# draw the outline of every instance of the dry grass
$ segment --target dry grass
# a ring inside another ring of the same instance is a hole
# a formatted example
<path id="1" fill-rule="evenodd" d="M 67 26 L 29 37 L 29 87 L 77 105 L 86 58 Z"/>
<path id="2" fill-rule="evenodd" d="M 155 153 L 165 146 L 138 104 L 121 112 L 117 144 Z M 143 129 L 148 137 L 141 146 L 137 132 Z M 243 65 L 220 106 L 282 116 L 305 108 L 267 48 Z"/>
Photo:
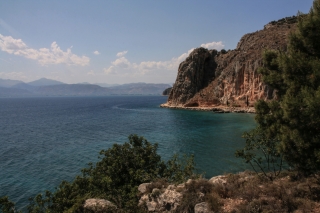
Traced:
<path id="1" fill-rule="evenodd" d="M 237 174 L 232 174 L 228 175 L 226 186 L 220 186 L 216 187 L 220 196 L 225 199 L 224 202 L 226 206 L 230 200 L 242 200 L 239 204 L 233 206 L 233 210 L 229 208 L 226 212 L 243 213 L 258 213 L 279 212 L 283 213 L 288 212 L 315 212 L 319 205 L 320 191 L 320 180 L 318 174 L 308 178 L 303 177 L 297 178 L 296 173 L 288 173 L 279 177 L 272 182 L 257 176 L 249 173 Z"/>
<path id="2" fill-rule="evenodd" d="M 276 212 L 283 213 L 290 212 L 301 213 L 320 212 L 320 175 L 315 175 L 308 177 L 301 177 L 294 172 L 285 172 L 273 181 L 260 177 L 254 173 L 250 172 L 246 172 L 238 174 L 227 174 L 227 184 L 213 184 L 204 179 L 194 180 L 187 184 L 183 194 L 183 198 L 177 212 L 194 212 L 194 206 L 198 203 L 207 202 L 213 212 L 251 213 L 272 213 Z"/>
<path id="3" fill-rule="evenodd" d="M 216 193 L 214 189 L 214 185 L 209 182 L 208 180 L 204 179 L 196 179 L 198 180 L 193 180 L 185 185 L 185 189 L 183 193 L 183 197 L 181 202 L 177 209 L 177 212 L 189 212 L 193 213 L 194 211 L 194 206 L 199 203 L 203 202 L 207 202 L 208 203 L 210 208 L 216 212 L 219 212 L 222 204 L 220 200 L 221 200 L 220 196 Z"/>
<path id="4" fill-rule="evenodd" d="M 182 193 L 183 197 L 176 211 L 177 212 L 194 212 L 195 205 L 199 203 L 206 202 L 213 212 L 228 213 L 274 213 L 272 212 L 287 213 L 291 212 L 298 213 L 305 213 L 320 212 L 320 173 L 307 177 L 301 176 L 294 172 L 283 171 L 278 177 L 271 181 L 252 172 L 245 172 L 237 174 L 229 174 L 225 175 L 226 183 L 220 182 L 212 183 L 207 180 L 202 178 L 189 181 L 182 187 L 177 187 L 180 193 Z M 147 189 L 150 194 L 156 187 L 162 192 L 168 185 L 167 180 L 159 179 L 148 185 Z"/>
<path id="5" fill-rule="evenodd" d="M 156 179 L 147 186 L 147 193 L 152 193 L 153 189 L 156 188 L 161 190 L 167 187 L 169 184 L 166 179 Z"/>

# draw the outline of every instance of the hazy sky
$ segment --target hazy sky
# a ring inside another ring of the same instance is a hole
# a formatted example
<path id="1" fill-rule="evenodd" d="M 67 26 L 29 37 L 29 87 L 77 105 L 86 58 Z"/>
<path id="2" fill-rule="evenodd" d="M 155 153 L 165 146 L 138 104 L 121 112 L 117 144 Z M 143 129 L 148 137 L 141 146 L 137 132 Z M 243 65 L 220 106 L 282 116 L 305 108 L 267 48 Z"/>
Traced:
<path id="1" fill-rule="evenodd" d="M 44 77 L 70 83 L 88 82 L 93 83 L 126 83 L 137 82 L 160 83 L 174 83 L 179 63 L 185 59 L 192 49 L 201 46 L 211 49 L 234 49 L 242 36 L 247 33 L 254 32 L 263 28 L 268 22 L 297 14 L 298 10 L 307 14 L 314 0 L 146 0 L 53 0 L 49 1 L 35 0 L 0 0 L 0 78 L 7 79 L 21 80 L 27 82 Z"/>

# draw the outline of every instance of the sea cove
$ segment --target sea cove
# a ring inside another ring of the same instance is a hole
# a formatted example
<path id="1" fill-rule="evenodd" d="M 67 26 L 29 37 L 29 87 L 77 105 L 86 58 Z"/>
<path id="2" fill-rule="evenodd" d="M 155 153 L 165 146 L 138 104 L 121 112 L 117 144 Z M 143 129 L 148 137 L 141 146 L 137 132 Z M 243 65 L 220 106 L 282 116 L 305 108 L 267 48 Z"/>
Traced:
<path id="1" fill-rule="evenodd" d="M 19 207 L 24 206 L 29 202 L 25 199 L 47 189 L 52 190 L 63 180 L 71 181 L 89 162 L 97 162 L 100 149 L 108 149 L 115 143 L 125 143 L 129 134 L 137 134 L 143 136 L 152 143 L 159 143 L 159 154 L 166 160 L 176 153 L 181 154 L 194 154 L 198 172 L 203 172 L 207 178 L 227 172 L 235 172 L 242 171 L 248 168 L 241 160 L 234 157 L 234 150 L 242 147 L 244 142 L 240 135 L 255 126 L 254 115 L 234 113 L 223 114 L 217 113 L 159 108 L 160 104 L 165 102 L 167 97 L 161 96 L 110 96 L 105 97 L 23 98 L 1 99 L 0 110 L 0 129 L 1 133 L 0 152 L 0 176 L 1 194 L 7 194 Z"/>

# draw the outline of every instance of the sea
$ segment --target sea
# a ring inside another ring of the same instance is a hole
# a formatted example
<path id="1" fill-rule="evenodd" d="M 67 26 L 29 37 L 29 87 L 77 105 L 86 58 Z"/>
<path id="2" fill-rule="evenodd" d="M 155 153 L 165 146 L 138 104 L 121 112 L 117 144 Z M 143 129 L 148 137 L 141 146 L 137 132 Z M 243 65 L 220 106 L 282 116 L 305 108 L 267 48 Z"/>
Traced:
<path id="1" fill-rule="evenodd" d="M 99 161 L 99 151 L 109 149 L 114 143 L 121 144 L 127 142 L 129 134 L 136 134 L 145 138 L 150 142 L 159 144 L 158 152 L 163 160 L 168 160 L 175 154 L 195 154 L 196 172 L 208 178 L 230 172 L 235 173 L 251 168 L 240 159 L 237 159 L 234 154 L 236 150 L 243 147 L 246 141 L 240 135 L 256 126 L 253 114 L 219 113 L 160 108 L 160 104 L 165 103 L 167 96 L 107 96 L 105 97 L 48 97 L 26 98 L 0 98 L 0 196 L 7 195 L 21 209 L 25 209 L 29 198 L 48 190 L 53 191 L 63 180 L 72 181 L 76 175 L 81 175 L 81 169 L 87 167 L 88 163 Z"/>

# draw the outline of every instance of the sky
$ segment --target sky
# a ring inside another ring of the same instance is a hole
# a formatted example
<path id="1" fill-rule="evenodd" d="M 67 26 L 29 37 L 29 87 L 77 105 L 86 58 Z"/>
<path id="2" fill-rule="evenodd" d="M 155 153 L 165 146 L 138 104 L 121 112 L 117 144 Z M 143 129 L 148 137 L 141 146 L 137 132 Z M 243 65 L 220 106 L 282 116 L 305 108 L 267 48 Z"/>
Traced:
<path id="1" fill-rule="evenodd" d="M 53 79 L 67 83 L 99 83 L 118 84 L 142 82 L 151 83 L 174 83 L 176 78 L 179 64 L 185 59 L 194 48 L 203 47 L 210 49 L 235 49 L 238 42 L 243 35 L 263 29 L 264 25 L 271 21 L 294 15 L 299 11 L 306 13 L 310 10 L 313 0 L 145 0 L 53 0 L 49 1 L 35 0 L 0 0 L 0 78 L 28 82 L 43 78 Z"/>

